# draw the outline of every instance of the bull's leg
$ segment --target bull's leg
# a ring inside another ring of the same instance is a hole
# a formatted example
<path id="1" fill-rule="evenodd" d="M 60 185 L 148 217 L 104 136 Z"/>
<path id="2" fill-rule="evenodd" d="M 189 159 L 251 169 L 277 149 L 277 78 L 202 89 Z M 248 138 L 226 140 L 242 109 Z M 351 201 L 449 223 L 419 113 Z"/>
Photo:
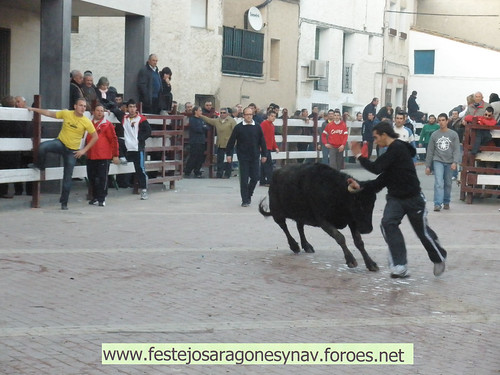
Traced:
<path id="1" fill-rule="evenodd" d="M 327 233 L 336 240 L 336 241 L 341 247 L 344 253 L 345 258 L 347 266 L 351 268 L 357 267 L 357 262 L 353 255 L 347 247 L 346 244 L 345 238 L 339 230 L 327 222 L 324 222 L 319 226 Z"/>
<path id="2" fill-rule="evenodd" d="M 284 218 L 274 218 L 275 221 L 280 227 L 284 232 L 287 238 L 290 249 L 295 253 L 299 253 L 300 252 L 300 248 L 298 244 L 295 240 L 291 235 L 286 224 L 286 219 Z"/>
<path id="3" fill-rule="evenodd" d="M 313 246 L 306 240 L 304 232 L 304 224 L 301 222 L 297 222 L 297 227 L 300 237 L 301 245 L 303 249 L 306 253 L 313 253 L 315 252 Z"/>
<path id="4" fill-rule="evenodd" d="M 378 266 L 371 258 L 366 251 L 364 245 L 364 241 L 363 241 L 360 233 L 357 229 L 350 225 L 350 228 L 354 242 L 355 245 L 362 255 L 366 266 L 370 271 L 377 271 L 379 270 Z"/>

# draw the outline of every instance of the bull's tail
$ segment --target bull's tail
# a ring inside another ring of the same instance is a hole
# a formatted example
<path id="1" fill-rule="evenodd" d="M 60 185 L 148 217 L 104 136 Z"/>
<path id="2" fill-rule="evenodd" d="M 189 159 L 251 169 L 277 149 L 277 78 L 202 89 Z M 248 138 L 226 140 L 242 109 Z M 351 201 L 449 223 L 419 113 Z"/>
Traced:
<path id="1" fill-rule="evenodd" d="M 264 201 L 267 199 L 265 198 L 264 198 L 260 201 L 259 206 L 259 212 L 265 217 L 267 217 L 272 216 L 271 212 L 266 211 L 264 207 Z"/>

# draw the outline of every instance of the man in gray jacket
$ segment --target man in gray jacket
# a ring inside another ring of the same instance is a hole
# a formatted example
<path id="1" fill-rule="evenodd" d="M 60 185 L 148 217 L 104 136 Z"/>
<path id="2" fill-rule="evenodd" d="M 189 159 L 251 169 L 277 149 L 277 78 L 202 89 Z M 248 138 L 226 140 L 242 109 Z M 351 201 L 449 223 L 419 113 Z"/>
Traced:
<path id="1" fill-rule="evenodd" d="M 434 211 L 440 211 L 441 208 L 450 209 L 451 192 L 452 182 L 452 171 L 456 171 L 460 158 L 460 147 L 459 138 L 457 132 L 448 128 L 448 117 L 445 113 L 441 113 L 438 117 L 438 121 L 440 129 L 431 134 L 428 146 L 426 160 L 426 174 L 431 175 L 431 165 L 435 176 L 434 189 Z"/>

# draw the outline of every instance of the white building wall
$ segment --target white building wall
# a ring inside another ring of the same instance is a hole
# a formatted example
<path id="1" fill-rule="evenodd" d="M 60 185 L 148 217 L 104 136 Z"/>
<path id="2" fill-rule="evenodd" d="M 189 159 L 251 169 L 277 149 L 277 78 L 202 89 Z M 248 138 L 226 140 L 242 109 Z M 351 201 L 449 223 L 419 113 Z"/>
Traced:
<path id="1" fill-rule="evenodd" d="M 460 104 L 465 105 L 467 96 L 477 91 L 481 91 L 487 101 L 490 93 L 500 93 L 500 52 L 495 51 L 416 31 L 410 31 L 410 66 L 409 89 L 418 91 L 417 102 L 423 112 L 436 115 L 442 112 L 448 113 L 451 109 Z M 414 50 L 435 50 L 435 63 L 434 74 L 414 74 Z"/>
<path id="2" fill-rule="evenodd" d="M 40 26 L 39 13 L 33 11 L 8 7 L 3 7 L 0 2 L 0 27 L 11 29 L 10 86 L 10 95 L 17 96 L 24 96 L 27 100 L 28 105 L 32 104 L 34 94 L 39 94 L 39 71 L 40 47 L 39 42 Z"/>
<path id="3" fill-rule="evenodd" d="M 330 108 L 340 108 L 344 106 L 352 108 L 352 114 L 363 109 L 366 104 L 375 96 L 380 96 L 381 90 L 379 74 L 382 70 L 383 50 L 383 24 L 385 0 L 355 0 L 347 3 L 339 0 L 327 0 L 309 1 L 305 0 L 301 2 L 300 15 L 300 25 L 297 108 L 311 108 L 311 103 L 322 103 L 329 104 Z M 314 90 L 314 81 L 307 79 L 307 67 L 310 61 L 315 58 L 315 38 L 316 28 L 327 30 L 321 33 L 321 43 L 319 60 L 329 60 L 329 74 L 328 91 L 322 91 Z M 343 43 L 344 33 L 349 34 L 349 42 L 345 52 L 345 63 L 353 63 L 352 93 L 342 93 L 343 55 Z"/>
<path id="4" fill-rule="evenodd" d="M 111 86 L 115 87 L 119 93 L 123 93 L 124 85 L 124 55 L 125 33 L 125 17 L 80 17 L 79 26 L 79 32 L 71 34 L 71 70 L 77 69 L 83 72 L 87 70 L 92 71 L 94 78 L 94 83 L 97 84 L 98 80 L 101 76 L 107 77 Z"/>

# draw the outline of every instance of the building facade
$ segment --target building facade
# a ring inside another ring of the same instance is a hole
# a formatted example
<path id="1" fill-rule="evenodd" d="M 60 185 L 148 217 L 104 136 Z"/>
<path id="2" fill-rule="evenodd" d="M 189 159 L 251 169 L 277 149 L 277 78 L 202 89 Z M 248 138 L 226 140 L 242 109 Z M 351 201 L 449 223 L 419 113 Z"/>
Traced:
<path id="1" fill-rule="evenodd" d="M 414 1 L 396 0 L 355 0 L 350 2 L 348 7 L 343 1 L 310 1 L 301 1 L 300 27 L 297 108 L 309 108 L 317 104 L 321 109 L 338 108 L 353 114 L 361 109 L 375 97 L 380 98 L 380 106 L 390 103 L 395 107 L 405 105 L 408 71 L 408 44 L 407 37 L 413 18 L 399 11 L 407 9 L 413 10 Z"/>
<path id="2" fill-rule="evenodd" d="M 138 61 L 143 61 L 144 48 L 149 48 L 149 24 L 150 0 L 141 1 L 127 0 L 120 1 L 114 0 L 91 1 L 77 0 L 44 0 L 24 2 L 13 0 L 1 0 L 0 9 L 0 96 L 8 94 L 25 96 L 30 104 L 32 96 L 39 93 L 42 97 L 42 106 L 52 108 L 64 108 L 68 106 L 69 96 L 69 72 L 75 68 L 71 65 L 72 59 L 71 31 L 78 27 L 78 18 L 87 16 L 96 17 L 108 16 L 122 18 L 125 26 L 123 30 L 125 44 L 142 56 L 138 59 L 136 54 L 122 55 L 123 67 L 126 72 L 140 68 Z M 125 74 L 124 83 L 125 88 L 132 87 Z M 103 59 L 102 49 L 95 59 Z M 99 42 L 94 33 L 93 35 L 94 43 Z"/>
<path id="3" fill-rule="evenodd" d="M 410 34 L 410 53 L 409 60 L 410 70 L 409 81 L 411 90 L 418 90 L 418 102 L 422 111 L 429 114 L 447 113 L 456 106 L 466 104 L 466 96 L 480 90 L 487 101 L 490 93 L 500 93 L 500 75 L 499 71 L 500 61 L 500 2 L 493 0 L 486 0 L 472 3 L 462 0 L 453 1 L 449 0 L 438 1 L 418 0 L 418 12 L 415 25 Z"/>

